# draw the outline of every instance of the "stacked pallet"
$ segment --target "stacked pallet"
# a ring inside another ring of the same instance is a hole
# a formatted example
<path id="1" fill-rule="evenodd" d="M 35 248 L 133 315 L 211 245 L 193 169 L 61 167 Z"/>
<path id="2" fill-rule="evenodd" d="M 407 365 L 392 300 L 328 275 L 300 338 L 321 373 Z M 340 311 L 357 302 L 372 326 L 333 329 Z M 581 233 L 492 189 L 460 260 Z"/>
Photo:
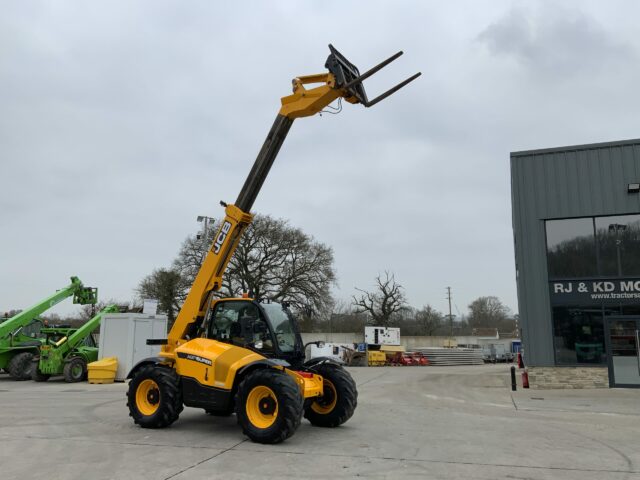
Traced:
<path id="1" fill-rule="evenodd" d="M 484 363 L 481 349 L 446 348 L 428 347 L 418 347 L 411 350 L 424 354 L 428 359 L 430 365 L 435 366 L 473 365 L 483 365 Z"/>

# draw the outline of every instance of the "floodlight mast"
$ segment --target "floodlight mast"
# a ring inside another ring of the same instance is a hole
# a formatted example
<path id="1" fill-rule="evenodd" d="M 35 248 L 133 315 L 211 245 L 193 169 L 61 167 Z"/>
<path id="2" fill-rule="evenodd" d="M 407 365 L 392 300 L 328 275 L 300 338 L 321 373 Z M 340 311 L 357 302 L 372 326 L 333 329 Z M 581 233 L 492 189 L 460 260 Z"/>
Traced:
<path id="1" fill-rule="evenodd" d="M 197 334 L 204 317 L 212 292 L 221 289 L 222 277 L 231 258 L 237 247 L 244 231 L 251 223 L 253 216 L 250 211 L 294 120 L 300 118 L 315 115 L 340 97 L 353 104 L 360 103 L 366 107 L 371 107 L 394 93 L 419 77 L 422 73 L 417 73 L 370 101 L 367 98 L 363 82 L 403 54 L 402 50 L 361 75 L 357 67 L 350 62 L 333 46 L 329 44 L 330 54 L 325 64 L 328 72 L 320 74 L 300 76 L 293 79 L 293 93 L 281 99 L 282 105 L 274 123 L 234 204 L 221 203 L 225 208 L 226 218 L 221 222 L 212 244 L 192 285 L 189 293 L 168 336 L 167 343 L 163 346 L 161 355 L 165 357 L 173 357 L 175 347 Z M 305 85 L 322 84 L 316 87 L 307 89 Z"/>

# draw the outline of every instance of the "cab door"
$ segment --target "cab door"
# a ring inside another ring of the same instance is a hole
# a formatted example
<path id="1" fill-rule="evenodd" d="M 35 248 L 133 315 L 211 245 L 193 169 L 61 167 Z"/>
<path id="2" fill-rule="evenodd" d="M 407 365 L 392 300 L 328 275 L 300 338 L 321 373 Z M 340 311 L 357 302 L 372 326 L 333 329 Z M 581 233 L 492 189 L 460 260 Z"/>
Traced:
<path id="1" fill-rule="evenodd" d="M 273 336 L 268 324 L 257 304 L 249 300 L 218 301 L 214 306 L 210 320 L 208 338 L 250 349 L 266 356 L 272 356 L 275 352 Z"/>

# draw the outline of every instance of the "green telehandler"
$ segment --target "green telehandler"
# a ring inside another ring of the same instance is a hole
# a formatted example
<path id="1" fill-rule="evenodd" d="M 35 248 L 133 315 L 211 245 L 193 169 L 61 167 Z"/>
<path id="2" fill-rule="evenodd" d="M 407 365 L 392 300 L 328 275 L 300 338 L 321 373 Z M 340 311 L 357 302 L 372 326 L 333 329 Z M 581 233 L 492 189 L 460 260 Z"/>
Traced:
<path id="1" fill-rule="evenodd" d="M 39 354 L 33 357 L 33 367 L 31 371 L 31 377 L 34 381 L 41 382 L 47 381 L 52 375 L 63 375 L 66 382 L 79 382 L 86 378 L 88 364 L 98 359 L 98 350 L 92 335 L 93 331 L 97 329 L 103 316 L 109 313 L 116 313 L 120 310 L 114 305 L 109 305 L 79 328 L 44 328 L 40 331 L 45 335 L 45 340 L 39 348 Z"/>
<path id="2" fill-rule="evenodd" d="M 0 368 L 8 372 L 11 377 L 17 380 L 26 380 L 31 378 L 32 361 L 34 356 L 38 354 L 39 348 L 44 340 L 41 333 L 42 323 L 37 317 L 63 300 L 73 295 L 73 304 L 95 304 L 97 300 L 97 289 L 84 286 L 78 277 L 73 276 L 70 284 L 27 309 L 0 323 Z"/>

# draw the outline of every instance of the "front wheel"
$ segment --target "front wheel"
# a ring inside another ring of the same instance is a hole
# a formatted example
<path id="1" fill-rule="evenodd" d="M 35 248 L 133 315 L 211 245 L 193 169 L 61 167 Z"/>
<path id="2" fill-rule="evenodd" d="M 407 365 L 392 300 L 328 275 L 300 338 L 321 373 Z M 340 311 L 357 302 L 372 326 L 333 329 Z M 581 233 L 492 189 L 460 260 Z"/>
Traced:
<path id="1" fill-rule="evenodd" d="M 135 423 L 144 428 L 163 428 L 168 426 L 178 419 L 180 413 L 183 409 L 179 378 L 175 371 L 171 368 L 155 365 L 146 365 L 138 369 L 129 383 L 127 395 L 129 412 Z"/>
<path id="2" fill-rule="evenodd" d="M 356 385 L 350 374 L 339 365 L 327 364 L 322 364 L 312 369 L 313 373 L 317 373 L 323 377 L 323 396 L 309 404 L 305 410 L 304 416 L 314 425 L 324 427 L 336 427 L 346 422 L 353 414 L 357 405 L 357 392 Z"/>
<path id="3" fill-rule="evenodd" d="M 85 379 L 87 371 L 87 363 L 83 358 L 79 357 L 75 357 L 65 364 L 63 368 L 63 372 L 64 378 L 66 382 L 71 383 L 79 382 Z"/>
<path id="4" fill-rule="evenodd" d="M 289 375 L 278 370 L 268 368 L 256 370 L 248 374 L 239 385 L 235 401 L 237 419 L 245 434 L 254 442 L 266 444 L 274 444 L 279 443 L 292 436 L 300 425 L 303 411 L 303 397 L 297 384 Z"/>

